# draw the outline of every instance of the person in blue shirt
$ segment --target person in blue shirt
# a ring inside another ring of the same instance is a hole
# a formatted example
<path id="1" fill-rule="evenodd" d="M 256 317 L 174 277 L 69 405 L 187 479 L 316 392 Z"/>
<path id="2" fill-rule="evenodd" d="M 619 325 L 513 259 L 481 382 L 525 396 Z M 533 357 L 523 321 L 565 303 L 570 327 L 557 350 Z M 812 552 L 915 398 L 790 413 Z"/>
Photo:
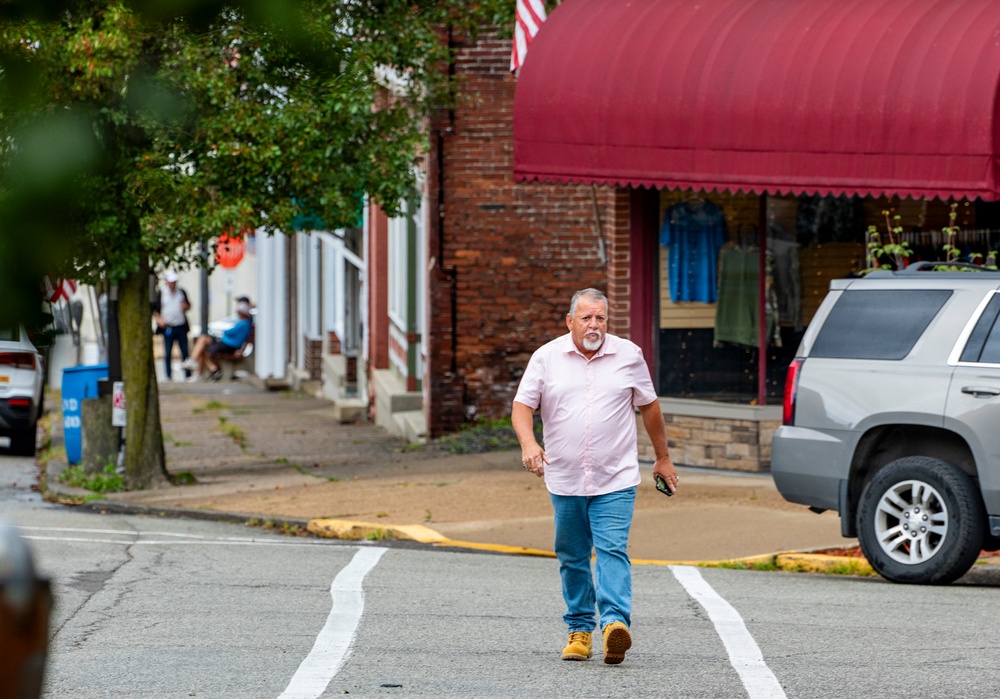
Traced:
<path id="1" fill-rule="evenodd" d="M 250 302 L 241 298 L 237 303 L 235 309 L 239 319 L 236 323 L 222 333 L 221 338 L 217 339 L 209 335 L 200 336 L 189 359 L 190 368 L 197 368 L 197 376 L 202 375 L 207 368 L 210 372 L 209 380 L 217 380 L 221 375 L 221 370 L 217 363 L 219 357 L 223 355 L 229 355 L 239 358 L 249 338 L 253 328 Z"/>

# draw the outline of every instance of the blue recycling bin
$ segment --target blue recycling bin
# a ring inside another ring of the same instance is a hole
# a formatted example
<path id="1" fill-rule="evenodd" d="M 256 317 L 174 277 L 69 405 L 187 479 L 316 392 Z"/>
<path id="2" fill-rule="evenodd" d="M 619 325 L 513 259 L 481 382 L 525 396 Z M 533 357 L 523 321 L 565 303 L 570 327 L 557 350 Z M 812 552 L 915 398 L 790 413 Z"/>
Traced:
<path id="1" fill-rule="evenodd" d="M 108 365 L 103 363 L 94 365 L 71 367 L 63 369 L 61 393 L 62 399 L 64 441 L 68 463 L 73 464 L 79 463 L 82 455 L 82 438 L 81 403 L 85 399 L 98 397 L 98 381 L 108 377 Z"/>

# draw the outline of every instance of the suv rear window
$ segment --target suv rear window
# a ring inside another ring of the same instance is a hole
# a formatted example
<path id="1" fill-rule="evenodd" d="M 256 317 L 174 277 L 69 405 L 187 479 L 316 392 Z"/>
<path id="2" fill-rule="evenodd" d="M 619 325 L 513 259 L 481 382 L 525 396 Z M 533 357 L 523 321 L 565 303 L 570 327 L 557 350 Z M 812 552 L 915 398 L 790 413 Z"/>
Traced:
<path id="1" fill-rule="evenodd" d="M 906 356 L 951 295 L 951 290 L 926 289 L 914 290 L 887 290 L 844 291 L 823 325 L 810 353 L 812 357 L 858 359 L 901 360 Z"/>
<path id="2" fill-rule="evenodd" d="M 960 362 L 1000 363 L 1000 328 L 996 323 L 1000 308 L 1000 294 L 994 294 L 970 335 L 960 358 Z"/>

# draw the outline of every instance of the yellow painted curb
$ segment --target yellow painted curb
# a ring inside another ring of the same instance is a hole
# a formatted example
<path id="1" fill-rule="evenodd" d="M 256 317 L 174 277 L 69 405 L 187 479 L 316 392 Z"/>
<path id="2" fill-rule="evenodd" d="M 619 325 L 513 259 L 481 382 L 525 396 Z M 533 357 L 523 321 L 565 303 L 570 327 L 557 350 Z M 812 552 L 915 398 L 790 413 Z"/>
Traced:
<path id="1" fill-rule="evenodd" d="M 444 546 L 505 553 L 549 557 L 555 558 L 555 553 L 548 551 L 523 547 L 495 544 L 449 540 L 435 544 L 438 546 Z"/>
<path id="2" fill-rule="evenodd" d="M 459 548 L 511 554 L 540 556 L 555 558 L 554 552 L 517 546 L 451 540 L 434 530 L 422 525 L 404 525 L 382 524 L 328 518 L 309 520 L 307 527 L 309 532 L 322 537 L 349 540 L 409 540 L 441 547 Z M 639 559 L 634 558 L 630 561 L 636 565 L 684 565 L 706 567 L 717 567 L 736 565 L 752 566 L 772 563 L 779 569 L 792 572 L 836 572 L 841 574 L 874 575 L 874 571 L 865 559 L 793 552 L 780 552 L 733 559 L 707 561 Z"/>
<path id="3" fill-rule="evenodd" d="M 421 543 L 441 543 L 449 540 L 437 532 L 422 525 L 408 525 L 376 524 L 356 521 L 335 519 L 315 519 L 308 522 L 307 529 L 310 533 L 327 538 L 354 540 L 376 540 L 397 539 L 417 541 Z"/>
<path id="4" fill-rule="evenodd" d="M 631 563 L 641 565 L 679 565 L 703 567 L 721 567 L 729 565 L 736 565 L 740 564 L 749 565 L 773 563 L 778 554 L 761 554 L 742 558 L 711 560 L 664 560 L 631 558 Z"/>
<path id="5" fill-rule="evenodd" d="M 875 575 L 875 572 L 867 560 L 863 558 L 801 553 L 784 553 L 775 557 L 775 563 L 780 569 L 795 572 L 809 572 L 850 574 L 859 575 Z"/>
<path id="6" fill-rule="evenodd" d="M 316 519 L 308 521 L 307 528 L 309 532 L 322 537 L 349 540 L 410 540 L 437 546 L 463 548 L 514 554 L 555 557 L 553 552 L 524 547 L 452 540 L 423 525 L 408 525 L 376 524 L 365 522 L 335 519 Z"/>

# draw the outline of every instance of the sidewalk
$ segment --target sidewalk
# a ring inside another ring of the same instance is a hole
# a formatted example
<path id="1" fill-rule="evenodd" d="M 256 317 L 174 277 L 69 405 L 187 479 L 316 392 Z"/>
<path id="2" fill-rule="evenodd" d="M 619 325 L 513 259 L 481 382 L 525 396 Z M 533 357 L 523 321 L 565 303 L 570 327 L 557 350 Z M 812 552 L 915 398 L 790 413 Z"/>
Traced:
<path id="1" fill-rule="evenodd" d="M 237 519 L 271 520 L 306 525 L 317 535 L 359 538 L 393 537 L 498 550 L 550 552 L 552 537 L 551 506 L 542 480 L 521 470 L 518 451 L 454 456 L 433 445 L 415 448 L 370 424 L 338 424 L 329 401 L 287 392 L 265 392 L 240 381 L 227 383 L 160 383 L 161 413 L 168 469 L 173 474 L 187 471 L 197 479 L 194 485 L 107 495 L 108 506 Z M 818 515 L 781 499 L 768 475 L 731 473 L 681 468 L 681 490 L 670 499 L 654 490 L 650 465 L 644 463 L 629 551 L 635 561 L 712 561 L 852 545 L 856 541 L 841 538 L 839 519 L 833 512 Z"/>

